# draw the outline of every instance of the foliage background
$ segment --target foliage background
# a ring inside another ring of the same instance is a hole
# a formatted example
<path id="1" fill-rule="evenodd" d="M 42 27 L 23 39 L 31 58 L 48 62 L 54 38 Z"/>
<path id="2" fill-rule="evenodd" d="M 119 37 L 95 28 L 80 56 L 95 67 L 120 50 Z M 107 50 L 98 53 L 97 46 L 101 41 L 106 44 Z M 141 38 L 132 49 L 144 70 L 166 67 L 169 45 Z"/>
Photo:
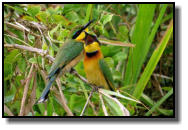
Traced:
<path id="1" fill-rule="evenodd" d="M 148 116 L 151 114 L 154 116 L 172 116 L 174 107 L 173 100 L 173 51 L 173 38 L 172 33 L 165 35 L 169 30 L 168 27 L 173 16 L 173 5 L 168 4 L 154 5 L 120 4 L 97 4 L 93 5 L 83 4 L 76 4 L 54 5 L 56 4 L 42 5 L 12 4 L 4 4 L 4 44 L 17 44 L 29 46 L 45 50 L 50 54 L 48 55 L 55 57 L 58 49 L 70 35 L 72 29 L 78 25 L 84 25 L 90 19 L 95 19 L 96 21 L 90 28 L 91 32 L 101 38 L 124 42 L 130 42 L 137 45 L 133 48 L 108 45 L 101 46 L 105 59 L 112 71 L 115 82 L 118 89 L 124 95 L 133 97 L 140 100 L 145 105 L 135 104 L 124 99 L 119 99 L 121 102 L 129 111 L 134 116 Z M 4 47 L 4 102 L 5 116 L 15 115 L 19 115 L 21 106 L 21 101 L 23 97 L 24 88 L 27 84 L 29 87 L 25 104 L 24 115 L 31 116 L 50 116 L 54 115 L 63 116 L 67 114 L 54 92 L 50 93 L 49 100 L 46 104 L 32 105 L 40 95 L 45 86 L 45 76 L 50 69 L 51 63 L 48 59 L 33 53 L 13 48 Z M 69 107 L 73 114 L 78 116 L 82 110 L 91 89 L 90 87 L 72 74 L 66 74 L 61 80 L 61 86 Z M 94 93 L 89 106 L 83 115 L 92 116 L 104 116 L 103 112 L 98 94 Z M 75 68 L 80 75 L 85 77 L 82 60 Z M 13 28 L 10 24 L 19 26 L 24 25 L 25 28 L 29 28 L 29 32 Z M 115 111 L 110 111 L 110 106 L 106 106 L 110 115 L 116 115 Z M 164 40 L 164 53 L 159 43 Z M 161 53 L 154 54 L 159 47 Z M 150 67 L 146 67 L 150 61 Z M 151 74 L 144 74 L 151 71 Z M 161 59 L 157 62 L 157 57 Z M 54 84 L 54 89 L 58 85 Z M 36 25 L 32 23 L 41 23 Z M 107 101 L 104 103 L 109 105 Z M 159 56 L 163 53 L 162 57 Z"/>

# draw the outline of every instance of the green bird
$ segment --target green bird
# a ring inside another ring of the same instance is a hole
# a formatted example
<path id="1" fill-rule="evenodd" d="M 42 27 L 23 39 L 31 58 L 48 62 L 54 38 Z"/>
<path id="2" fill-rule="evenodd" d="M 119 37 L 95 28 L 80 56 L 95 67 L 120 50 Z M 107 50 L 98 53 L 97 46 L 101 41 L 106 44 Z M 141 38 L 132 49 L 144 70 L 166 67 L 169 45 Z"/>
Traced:
<path id="1" fill-rule="evenodd" d="M 58 76 L 62 75 L 66 72 L 68 72 L 82 59 L 83 55 L 84 46 L 83 45 L 86 34 L 87 31 L 88 33 L 88 27 L 93 21 L 94 20 L 90 21 L 87 24 L 77 31 L 76 31 L 72 37 L 72 39 L 67 40 L 59 50 L 56 56 L 54 63 L 53 63 L 49 72 L 48 78 L 49 80 L 47 84 L 40 97 L 36 103 L 41 103 L 45 101 L 48 97 L 49 91 L 50 93 L 50 88 L 52 85 L 54 81 L 57 77 Z"/>

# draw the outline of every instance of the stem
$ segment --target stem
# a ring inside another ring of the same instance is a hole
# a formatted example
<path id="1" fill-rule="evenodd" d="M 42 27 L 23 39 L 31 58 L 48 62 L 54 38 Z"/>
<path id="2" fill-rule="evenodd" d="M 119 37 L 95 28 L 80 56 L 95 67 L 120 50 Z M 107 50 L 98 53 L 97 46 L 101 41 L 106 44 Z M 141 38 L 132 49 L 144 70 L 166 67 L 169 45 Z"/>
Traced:
<path id="1" fill-rule="evenodd" d="M 89 96 L 87 100 L 81 113 L 80 116 L 83 116 L 84 112 L 86 108 L 90 98 L 91 98 L 92 95 L 95 90 L 95 88 L 93 88 L 92 91 L 91 91 Z"/>
<path id="2" fill-rule="evenodd" d="M 64 104 L 62 104 L 64 108 L 68 115 L 69 116 L 74 116 L 69 107 L 67 106 L 65 97 L 62 91 L 61 90 L 61 85 L 60 80 L 58 77 L 56 80 L 57 86 L 58 86 L 61 97 L 62 103 Z"/>
<path id="3" fill-rule="evenodd" d="M 54 61 L 54 58 L 52 56 L 48 55 L 47 56 L 47 51 L 45 51 L 41 49 L 30 47 L 24 45 L 14 44 L 8 44 L 8 43 L 4 45 L 4 47 L 9 48 L 14 48 L 28 51 L 39 54 L 40 55 L 47 58 L 51 61 Z"/>
<path id="4" fill-rule="evenodd" d="M 32 77 L 33 67 L 34 69 L 34 64 L 32 64 L 31 67 L 30 71 L 27 78 L 26 84 L 24 88 L 24 91 L 21 103 L 21 107 L 19 116 L 24 116 L 25 106 L 25 100 L 26 100 L 29 87 L 29 84 Z"/>

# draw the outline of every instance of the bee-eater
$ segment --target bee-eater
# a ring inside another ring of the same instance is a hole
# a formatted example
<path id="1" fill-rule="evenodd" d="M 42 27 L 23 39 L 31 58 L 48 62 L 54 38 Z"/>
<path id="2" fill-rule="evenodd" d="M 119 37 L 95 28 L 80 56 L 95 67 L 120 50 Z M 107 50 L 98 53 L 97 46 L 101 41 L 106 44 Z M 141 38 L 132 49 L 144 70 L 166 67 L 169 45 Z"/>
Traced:
<path id="1" fill-rule="evenodd" d="M 108 66 L 105 62 L 103 58 L 103 55 L 100 48 L 100 43 L 96 37 L 96 36 L 89 34 L 86 31 L 86 36 L 84 40 L 84 70 L 86 74 L 86 77 L 89 83 L 99 87 L 102 87 L 106 89 L 113 90 L 115 89 L 114 84 L 113 78 L 109 67 Z"/>
<path id="2" fill-rule="evenodd" d="M 83 44 L 86 34 L 87 31 L 88 33 L 88 27 L 93 21 L 93 20 L 89 22 L 79 30 L 75 32 L 71 39 L 67 40 L 59 50 L 55 58 L 55 60 L 51 67 L 50 71 L 49 72 L 48 78 L 49 80 L 46 86 L 37 102 L 38 103 L 44 102 L 47 98 L 50 91 L 50 86 L 51 88 L 52 84 L 57 77 L 58 76 L 60 76 L 66 72 L 70 71 L 72 67 L 73 67 L 80 61 L 83 56 L 84 45 Z"/>

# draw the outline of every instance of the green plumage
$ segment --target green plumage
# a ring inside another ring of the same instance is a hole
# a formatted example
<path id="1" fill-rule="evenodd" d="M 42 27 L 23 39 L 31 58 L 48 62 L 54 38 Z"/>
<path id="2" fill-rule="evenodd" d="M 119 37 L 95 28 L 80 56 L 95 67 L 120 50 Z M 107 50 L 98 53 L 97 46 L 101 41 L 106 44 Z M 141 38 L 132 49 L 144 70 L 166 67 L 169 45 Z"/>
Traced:
<path id="1" fill-rule="evenodd" d="M 38 103 L 43 102 L 47 99 L 49 91 L 50 91 L 50 86 L 51 88 L 52 84 L 58 75 L 61 74 L 61 70 L 62 71 L 64 67 L 68 66 L 71 61 L 72 61 L 78 56 L 82 53 L 83 49 L 83 44 L 82 42 L 78 42 L 74 40 L 69 40 L 64 43 L 64 44 L 59 50 L 57 54 L 54 62 L 53 65 L 52 65 L 48 76 L 49 80 L 44 90 L 43 91 L 41 96 L 37 102 Z"/>
<path id="2" fill-rule="evenodd" d="M 113 90 L 115 90 L 114 83 L 113 79 L 112 74 L 108 66 L 105 62 L 104 59 L 100 59 L 102 60 L 99 60 L 99 65 L 102 72 L 104 76 L 106 81 L 107 81 L 108 85 L 110 88 L 108 89 Z"/>
<path id="3" fill-rule="evenodd" d="M 58 72 L 58 68 L 62 68 L 66 65 L 71 61 L 83 51 L 83 44 L 82 42 L 78 42 L 74 40 L 69 40 L 64 43 L 64 44 L 59 50 L 57 54 L 54 62 L 52 66 L 51 67 L 49 74 L 49 76 L 47 77 L 49 77 L 53 76 L 56 72 L 57 70 Z"/>

